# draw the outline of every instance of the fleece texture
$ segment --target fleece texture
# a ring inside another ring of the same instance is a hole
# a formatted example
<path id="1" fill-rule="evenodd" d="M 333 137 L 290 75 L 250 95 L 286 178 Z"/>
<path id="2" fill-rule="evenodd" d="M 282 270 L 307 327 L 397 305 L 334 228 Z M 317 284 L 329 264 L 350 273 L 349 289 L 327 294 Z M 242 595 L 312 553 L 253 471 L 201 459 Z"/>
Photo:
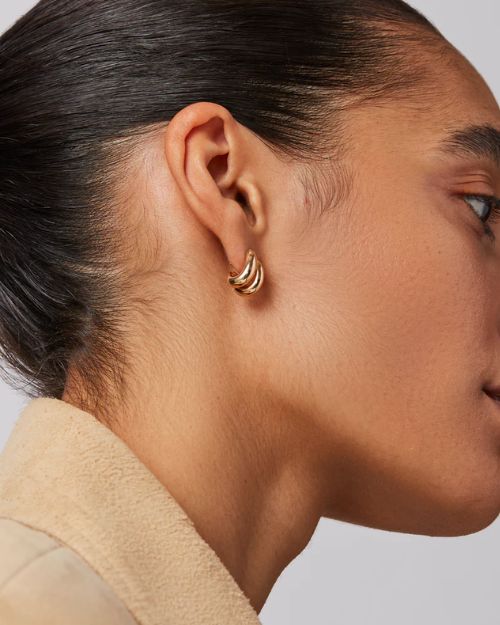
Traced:
<path id="1" fill-rule="evenodd" d="M 175 499 L 123 441 L 91 414 L 59 399 L 44 397 L 31 400 L 22 410 L 0 457 L 0 518 L 16 520 L 47 535 L 78 554 L 103 579 L 122 601 L 140 625 L 260 625 L 260 620 L 249 600 L 215 552 L 197 531 L 193 523 Z"/>

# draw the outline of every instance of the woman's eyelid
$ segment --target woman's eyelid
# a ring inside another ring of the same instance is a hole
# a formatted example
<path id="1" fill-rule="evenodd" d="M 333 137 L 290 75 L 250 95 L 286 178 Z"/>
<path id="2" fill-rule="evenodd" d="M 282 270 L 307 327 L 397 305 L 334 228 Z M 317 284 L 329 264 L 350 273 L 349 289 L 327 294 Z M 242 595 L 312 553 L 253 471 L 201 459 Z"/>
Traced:
<path id="1" fill-rule="evenodd" d="M 496 193 L 496 190 L 491 188 L 482 190 L 477 188 L 477 184 L 475 189 L 464 189 L 454 194 L 456 197 L 465 199 L 469 198 L 470 199 L 477 198 L 477 199 L 488 203 L 493 206 L 498 208 L 500 201 L 500 195 Z"/>
<path id="2" fill-rule="evenodd" d="M 500 169 L 493 168 L 488 161 L 484 166 L 478 166 L 465 168 L 456 175 L 456 182 L 467 184 L 482 183 L 495 186 L 500 182 Z"/>
<path id="3" fill-rule="evenodd" d="M 464 194 L 467 193 L 473 195 L 498 195 L 500 192 L 500 181 L 495 181 L 490 178 L 489 179 L 481 178 L 482 179 L 477 178 L 462 180 L 454 186 L 457 189 Z"/>
<path id="4" fill-rule="evenodd" d="M 494 179 L 490 176 L 486 177 L 479 177 L 477 176 L 460 182 L 458 186 L 463 194 L 483 196 L 493 196 L 496 198 L 500 197 L 500 179 Z"/>

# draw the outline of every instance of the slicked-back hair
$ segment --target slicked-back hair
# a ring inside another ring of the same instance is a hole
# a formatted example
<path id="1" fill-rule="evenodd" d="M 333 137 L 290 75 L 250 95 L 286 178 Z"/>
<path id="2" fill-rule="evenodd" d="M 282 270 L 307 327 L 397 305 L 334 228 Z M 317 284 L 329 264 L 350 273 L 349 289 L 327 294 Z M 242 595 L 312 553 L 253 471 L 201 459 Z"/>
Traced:
<path id="1" fill-rule="evenodd" d="M 409 97 L 418 90 L 427 70 L 408 49 L 425 41 L 443 41 L 442 35 L 424 16 L 401 0 L 148 0 L 42 0 L 0 36 L 0 354 L 4 362 L 4 381 L 31 396 L 62 397 L 69 367 L 73 363 L 97 402 L 106 380 L 118 388 L 125 379 L 126 361 L 121 330 L 130 305 L 125 299 L 127 276 L 119 264 L 124 236 L 116 212 L 116 188 L 126 175 L 129 156 L 147 134 L 170 120 L 180 109 L 196 101 L 213 101 L 227 108 L 237 121 L 258 135 L 275 153 L 313 164 L 326 156 L 339 159 L 342 143 L 341 114 L 358 103 L 384 98 Z"/>

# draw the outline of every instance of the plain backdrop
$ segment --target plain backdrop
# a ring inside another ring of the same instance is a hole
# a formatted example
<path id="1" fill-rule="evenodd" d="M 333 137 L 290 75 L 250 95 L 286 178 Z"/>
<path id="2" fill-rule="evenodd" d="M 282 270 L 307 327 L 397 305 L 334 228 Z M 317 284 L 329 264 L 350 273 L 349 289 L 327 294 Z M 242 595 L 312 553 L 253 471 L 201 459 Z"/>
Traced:
<path id="1" fill-rule="evenodd" d="M 260 615 L 263 625 L 500 625 L 500 518 L 484 530 L 470 536 L 441 538 L 394 533 L 370 529 L 322 518 L 308 546 L 283 572 L 277 581 Z M 500 21 L 500 0 L 413 0 L 412 4 L 434 22 L 443 33 L 475 66 L 489 84 L 498 100 L 500 92 L 499 49 Z M 19 413 L 28 400 L 0 383 L 0 450 L 4 444 Z M 0 28 L 2 32 L 37 2 L 27 0 L 0 0 Z"/>

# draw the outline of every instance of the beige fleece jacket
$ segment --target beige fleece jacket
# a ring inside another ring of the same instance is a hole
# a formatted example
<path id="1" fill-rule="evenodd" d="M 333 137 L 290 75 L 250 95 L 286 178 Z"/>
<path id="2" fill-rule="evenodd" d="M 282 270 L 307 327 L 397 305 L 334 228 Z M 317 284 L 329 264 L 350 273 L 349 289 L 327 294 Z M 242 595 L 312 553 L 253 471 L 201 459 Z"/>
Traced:
<path id="1" fill-rule="evenodd" d="M 217 555 L 196 530 L 193 523 L 174 498 L 122 440 L 92 415 L 58 399 L 45 397 L 32 400 L 22 410 L 0 457 L 0 625 L 260 625 L 259 618 L 248 599 Z"/>

